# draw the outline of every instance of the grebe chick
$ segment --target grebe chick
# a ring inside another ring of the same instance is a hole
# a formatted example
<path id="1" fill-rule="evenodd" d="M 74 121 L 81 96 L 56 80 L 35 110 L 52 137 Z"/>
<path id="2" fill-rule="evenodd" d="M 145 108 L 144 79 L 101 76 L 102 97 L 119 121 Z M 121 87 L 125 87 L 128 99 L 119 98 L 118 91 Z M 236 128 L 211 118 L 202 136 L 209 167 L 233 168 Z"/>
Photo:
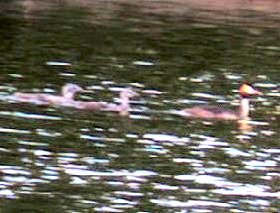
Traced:
<path id="1" fill-rule="evenodd" d="M 24 102 L 31 102 L 41 104 L 62 104 L 73 101 L 74 95 L 78 92 L 83 91 L 83 89 L 79 86 L 75 84 L 68 83 L 63 86 L 61 91 L 61 95 L 56 95 L 40 93 L 26 93 L 18 92 L 14 93 L 12 97 L 17 101 Z"/>
<path id="2" fill-rule="evenodd" d="M 240 103 L 239 110 L 235 111 L 230 110 L 226 109 L 216 106 L 196 106 L 191 108 L 187 108 L 180 111 L 180 115 L 184 116 L 185 117 L 192 117 L 201 118 L 214 119 L 235 120 L 240 120 L 247 119 L 249 116 L 250 106 L 249 102 L 249 98 L 253 95 L 261 95 L 262 93 L 249 84 L 242 84 L 239 89 L 240 101 Z"/>
<path id="3" fill-rule="evenodd" d="M 134 91 L 130 88 L 126 88 L 121 91 L 120 92 L 119 97 L 120 95 L 120 104 L 110 103 L 106 104 L 106 106 L 101 110 L 108 111 L 114 111 L 119 112 L 119 114 L 123 116 L 127 116 L 129 113 L 130 108 L 129 99 L 135 97 L 139 95 L 138 93 Z"/>

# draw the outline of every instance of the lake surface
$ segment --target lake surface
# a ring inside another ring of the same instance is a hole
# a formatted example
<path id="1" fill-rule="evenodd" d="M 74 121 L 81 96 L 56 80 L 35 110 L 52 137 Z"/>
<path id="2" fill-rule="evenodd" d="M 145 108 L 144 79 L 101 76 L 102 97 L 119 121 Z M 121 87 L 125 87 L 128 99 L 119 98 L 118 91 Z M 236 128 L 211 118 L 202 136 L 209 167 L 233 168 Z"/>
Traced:
<path id="1" fill-rule="evenodd" d="M 0 173 L 0 212 L 202 212 L 278 212 L 280 208 L 279 134 L 280 108 L 279 104 L 280 32 L 279 4 L 274 1 L 250 1 L 244 5 L 237 0 L 223 6 L 214 1 L 210 5 L 197 4 L 193 1 L 181 1 L 129 2 L 123 1 L 66 1 L 62 3 L 27 1 L 1 3 L 0 54 L 1 76 L 0 93 L 1 103 L 0 150 L 1 154 Z M 113 112 L 97 112 L 49 105 L 45 106 L 9 101 L 6 97 L 17 91 L 53 93 L 59 93 L 62 85 L 72 82 L 84 87 L 87 92 L 79 93 L 77 100 L 101 100 L 118 103 L 118 91 L 125 87 L 131 87 L 139 92 L 140 96 L 131 101 L 132 109 L 129 116 L 123 117 Z M 244 81 L 252 82 L 265 95 L 253 98 L 251 120 L 245 123 L 199 119 L 186 119 L 174 114 L 175 110 L 202 104 L 221 105 L 233 110 L 238 104 L 237 87 Z"/>

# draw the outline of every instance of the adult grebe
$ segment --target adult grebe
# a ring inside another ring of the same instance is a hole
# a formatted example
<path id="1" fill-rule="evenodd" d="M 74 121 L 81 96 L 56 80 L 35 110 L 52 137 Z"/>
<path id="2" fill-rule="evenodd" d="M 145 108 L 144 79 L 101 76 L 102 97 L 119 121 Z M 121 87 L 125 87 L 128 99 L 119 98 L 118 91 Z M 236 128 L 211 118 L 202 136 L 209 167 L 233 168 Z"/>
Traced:
<path id="1" fill-rule="evenodd" d="M 254 88 L 252 85 L 248 84 L 242 84 L 239 89 L 240 99 L 240 103 L 239 110 L 237 111 L 228 110 L 217 106 L 198 106 L 190 108 L 187 108 L 180 111 L 179 114 L 185 117 L 195 117 L 200 118 L 215 119 L 236 120 L 240 120 L 248 118 L 249 116 L 250 107 L 249 102 L 249 98 L 253 95 L 261 95 L 262 93 Z"/>
<path id="2" fill-rule="evenodd" d="M 27 93 L 17 92 L 12 95 L 12 99 L 21 102 L 31 102 L 41 104 L 62 104 L 73 101 L 73 100 L 75 93 L 79 92 L 84 90 L 79 86 L 75 84 L 68 83 L 63 86 L 61 91 L 61 95 L 56 95 L 40 93 Z"/>

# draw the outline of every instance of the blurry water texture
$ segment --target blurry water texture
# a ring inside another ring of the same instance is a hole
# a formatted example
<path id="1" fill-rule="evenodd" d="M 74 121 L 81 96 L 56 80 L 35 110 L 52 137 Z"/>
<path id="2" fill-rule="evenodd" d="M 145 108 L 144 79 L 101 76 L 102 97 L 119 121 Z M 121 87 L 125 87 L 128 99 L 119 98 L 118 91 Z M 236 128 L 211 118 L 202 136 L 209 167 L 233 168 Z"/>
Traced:
<path id="1" fill-rule="evenodd" d="M 280 5 L 278 1 L 180 1 L 69 1 L 1 1 L 0 6 L 0 52 L 1 75 L 0 94 L 1 101 L 0 110 L 1 123 L 0 128 L 0 212 L 276 212 L 280 209 L 279 140 L 279 88 L 280 48 L 279 44 L 280 26 Z M 87 90 L 78 95 L 77 99 L 87 101 L 92 100 L 118 102 L 118 91 L 124 87 L 131 87 L 139 91 L 140 96 L 131 102 L 133 108 L 129 117 L 122 117 L 113 112 L 97 112 L 50 105 L 42 106 L 30 103 L 21 103 L 10 101 L 6 97 L 16 91 L 53 93 L 57 94 L 64 83 L 76 83 Z M 181 118 L 172 111 L 201 104 L 221 105 L 232 109 L 238 105 L 237 87 L 242 81 L 251 81 L 265 94 L 253 99 L 252 120 L 246 123 Z"/>

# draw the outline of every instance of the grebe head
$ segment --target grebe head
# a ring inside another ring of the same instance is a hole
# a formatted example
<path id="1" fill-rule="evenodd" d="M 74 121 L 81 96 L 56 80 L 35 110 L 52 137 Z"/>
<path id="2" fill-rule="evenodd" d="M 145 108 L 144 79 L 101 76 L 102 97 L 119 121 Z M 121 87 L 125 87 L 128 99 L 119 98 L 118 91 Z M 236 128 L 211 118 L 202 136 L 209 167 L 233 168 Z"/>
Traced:
<path id="1" fill-rule="evenodd" d="M 74 94 L 77 92 L 84 91 L 82 90 L 84 89 L 79 86 L 75 84 L 69 83 L 68 83 L 62 87 L 62 96 L 66 98 L 73 98 Z"/>
<path id="2" fill-rule="evenodd" d="M 241 97 L 246 98 L 248 98 L 252 96 L 253 95 L 262 95 L 262 92 L 259 91 L 251 85 L 246 83 L 245 83 L 241 85 L 239 89 L 239 93 Z"/>
<path id="3" fill-rule="evenodd" d="M 252 86 L 253 85 L 247 84 L 242 84 L 239 89 L 239 93 L 241 97 L 240 105 L 238 114 L 240 119 L 245 120 L 249 117 L 250 106 L 249 105 L 249 98 L 253 95 L 259 95 L 263 94 Z"/>
<path id="4" fill-rule="evenodd" d="M 123 89 L 120 93 L 120 97 L 123 98 L 131 98 L 135 97 L 139 95 L 138 93 L 132 90 L 132 88 L 127 88 Z"/>

